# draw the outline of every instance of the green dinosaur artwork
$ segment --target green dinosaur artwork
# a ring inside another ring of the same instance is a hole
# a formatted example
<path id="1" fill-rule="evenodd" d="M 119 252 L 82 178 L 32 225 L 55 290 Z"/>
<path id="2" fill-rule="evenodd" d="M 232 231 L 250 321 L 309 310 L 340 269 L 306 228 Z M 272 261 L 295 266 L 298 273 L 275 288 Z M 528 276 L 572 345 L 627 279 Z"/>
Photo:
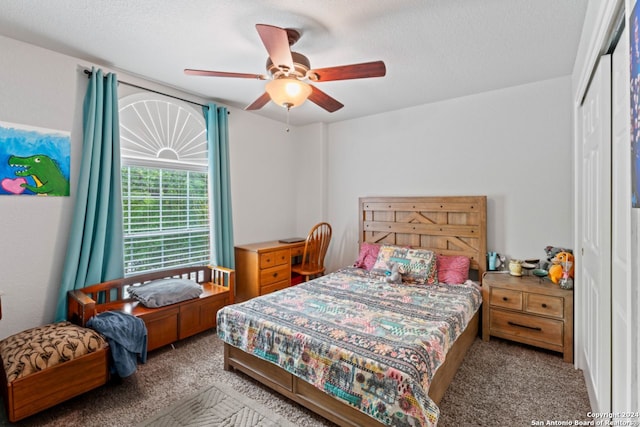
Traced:
<path id="1" fill-rule="evenodd" d="M 29 125 L 10 123 L 0 121 L 0 195 L 49 196 L 70 196 L 70 132 L 66 131 L 36 127 Z"/>
<path id="2" fill-rule="evenodd" d="M 70 187 L 69 182 L 64 176 L 56 162 L 46 155 L 40 154 L 27 157 L 23 157 L 11 156 L 8 161 L 9 165 L 20 169 L 15 171 L 15 175 L 19 177 L 26 177 L 30 176 L 35 182 L 35 186 L 28 184 L 26 181 L 21 183 L 20 186 L 40 195 L 63 196 L 68 196 L 70 192 Z"/>

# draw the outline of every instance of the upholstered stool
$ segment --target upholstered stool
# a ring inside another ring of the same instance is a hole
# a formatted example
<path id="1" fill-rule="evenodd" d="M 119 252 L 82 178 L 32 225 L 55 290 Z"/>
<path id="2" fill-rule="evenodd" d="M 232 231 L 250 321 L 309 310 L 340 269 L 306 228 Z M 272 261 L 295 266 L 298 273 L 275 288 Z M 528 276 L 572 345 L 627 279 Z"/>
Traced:
<path id="1" fill-rule="evenodd" d="M 69 322 L 64 321 L 26 330 L 0 341 L 0 363 L 2 370 L 0 377 L 4 403 L 9 421 L 15 422 L 106 383 L 108 379 L 108 344 L 102 336 L 91 329 L 80 327 Z"/>

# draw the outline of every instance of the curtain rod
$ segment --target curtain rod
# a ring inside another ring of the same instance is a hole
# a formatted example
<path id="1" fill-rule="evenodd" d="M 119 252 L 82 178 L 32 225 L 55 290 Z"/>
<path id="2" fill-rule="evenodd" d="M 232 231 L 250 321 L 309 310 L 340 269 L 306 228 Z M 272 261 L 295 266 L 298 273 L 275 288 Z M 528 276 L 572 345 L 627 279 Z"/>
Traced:
<path id="1" fill-rule="evenodd" d="M 194 104 L 199 106 L 208 108 L 208 105 L 206 105 L 168 94 L 151 89 L 147 88 L 121 80 L 118 80 L 118 82 L 126 85 L 132 87 L 140 89 L 165 96 L 175 99 Z M 90 78 L 92 74 L 92 71 L 84 69 L 84 73 Z M 228 110 L 226 114 L 231 114 Z"/>

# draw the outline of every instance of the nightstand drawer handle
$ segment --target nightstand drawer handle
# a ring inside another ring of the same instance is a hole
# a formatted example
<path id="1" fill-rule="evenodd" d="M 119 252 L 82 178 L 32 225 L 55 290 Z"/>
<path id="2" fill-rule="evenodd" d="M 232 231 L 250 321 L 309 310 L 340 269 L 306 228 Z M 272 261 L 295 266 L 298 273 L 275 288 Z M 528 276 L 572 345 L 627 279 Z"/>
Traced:
<path id="1" fill-rule="evenodd" d="M 508 302 L 508 298 L 507 297 L 503 297 L 502 300 L 506 302 L 507 300 Z"/>
<path id="2" fill-rule="evenodd" d="M 542 331 L 542 328 L 540 327 L 534 327 L 520 324 L 510 321 L 506 322 L 511 326 L 515 326 L 524 328 L 538 331 Z"/>
<path id="3" fill-rule="evenodd" d="M 547 304 L 545 303 L 543 303 L 541 304 L 542 308 L 547 308 Z"/>
<path id="4" fill-rule="evenodd" d="M 277 271 L 275 274 L 274 272 L 272 276 L 273 276 L 275 279 L 278 275 Z"/>

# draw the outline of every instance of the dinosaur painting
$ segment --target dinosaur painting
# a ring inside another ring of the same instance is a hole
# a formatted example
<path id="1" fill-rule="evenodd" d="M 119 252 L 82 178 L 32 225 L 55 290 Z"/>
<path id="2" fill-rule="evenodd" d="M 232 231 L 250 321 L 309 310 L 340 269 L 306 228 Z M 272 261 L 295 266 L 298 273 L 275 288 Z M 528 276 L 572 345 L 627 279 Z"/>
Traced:
<path id="1" fill-rule="evenodd" d="M 17 168 L 15 175 L 19 177 L 24 177 L 31 176 L 36 186 L 28 184 L 25 180 L 20 186 L 31 191 L 36 194 L 40 194 L 56 196 L 69 196 L 69 182 L 63 175 L 56 162 L 47 156 L 42 154 L 38 154 L 30 157 L 23 157 L 11 156 L 9 159 L 9 166 Z"/>
<path id="2" fill-rule="evenodd" d="M 31 126 L 0 122 L 0 195 L 70 196 L 70 132 L 39 128 Z"/>

